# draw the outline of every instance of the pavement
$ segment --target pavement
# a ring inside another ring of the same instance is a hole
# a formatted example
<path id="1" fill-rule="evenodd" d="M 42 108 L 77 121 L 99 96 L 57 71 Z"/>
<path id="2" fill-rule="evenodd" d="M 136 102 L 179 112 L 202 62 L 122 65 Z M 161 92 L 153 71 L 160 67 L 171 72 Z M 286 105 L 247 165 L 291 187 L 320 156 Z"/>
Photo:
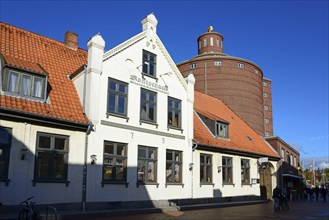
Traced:
<path id="1" fill-rule="evenodd" d="M 267 219 L 271 218 L 282 219 L 296 219 L 305 220 L 312 219 L 329 220 L 329 201 L 298 200 L 289 202 L 290 210 L 274 212 L 273 209 L 273 203 L 270 201 L 258 200 L 256 201 L 232 202 L 226 202 L 206 204 L 189 205 L 177 207 L 160 207 L 156 208 L 134 209 L 107 210 L 103 211 L 88 211 L 84 212 L 80 211 L 72 212 L 59 212 L 56 220 L 64 220 L 68 219 L 73 220 L 77 219 L 90 220 L 154 220 L 196 220 L 239 219 Z M 4 219 L 8 220 L 13 219 L 17 219 L 17 215 L 1 215 L 0 219 Z M 53 215 L 47 220 L 55 219 Z M 41 219 L 46 219 L 45 216 Z"/>

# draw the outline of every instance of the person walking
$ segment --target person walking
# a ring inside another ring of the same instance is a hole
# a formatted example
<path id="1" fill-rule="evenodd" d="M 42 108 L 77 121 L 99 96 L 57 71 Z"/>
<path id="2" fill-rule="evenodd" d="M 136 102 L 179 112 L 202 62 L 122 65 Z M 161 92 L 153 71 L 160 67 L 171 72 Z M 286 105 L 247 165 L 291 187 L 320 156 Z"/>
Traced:
<path id="1" fill-rule="evenodd" d="M 280 208 L 280 200 L 281 190 L 277 185 L 273 190 L 273 196 L 272 196 L 274 200 L 274 211 L 278 211 Z"/>
<path id="2" fill-rule="evenodd" d="M 318 185 L 314 188 L 315 198 L 316 196 L 316 201 L 318 201 L 319 196 L 319 192 L 320 190 Z"/>
<path id="3" fill-rule="evenodd" d="M 322 197 L 324 201 L 326 201 L 327 191 L 327 190 L 324 184 L 322 184 L 321 191 L 320 189 Z"/>

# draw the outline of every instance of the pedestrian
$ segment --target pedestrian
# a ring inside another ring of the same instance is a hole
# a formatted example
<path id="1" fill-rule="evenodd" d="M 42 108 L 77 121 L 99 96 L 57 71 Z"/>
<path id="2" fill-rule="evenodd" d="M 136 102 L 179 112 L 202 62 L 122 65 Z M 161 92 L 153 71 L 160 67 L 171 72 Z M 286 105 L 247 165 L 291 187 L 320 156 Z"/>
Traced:
<path id="1" fill-rule="evenodd" d="M 274 211 L 278 211 L 280 208 L 280 202 L 279 204 L 280 200 L 281 190 L 277 185 L 273 190 L 273 196 L 272 196 L 274 200 L 274 206 L 273 204 L 274 210 Z"/>
<path id="2" fill-rule="evenodd" d="M 321 189 L 320 189 L 323 200 L 326 201 L 327 191 L 327 189 L 324 184 L 322 184 Z"/>
<path id="3" fill-rule="evenodd" d="M 318 201 L 319 196 L 319 192 L 320 190 L 318 184 L 314 189 L 314 190 L 316 201 Z"/>

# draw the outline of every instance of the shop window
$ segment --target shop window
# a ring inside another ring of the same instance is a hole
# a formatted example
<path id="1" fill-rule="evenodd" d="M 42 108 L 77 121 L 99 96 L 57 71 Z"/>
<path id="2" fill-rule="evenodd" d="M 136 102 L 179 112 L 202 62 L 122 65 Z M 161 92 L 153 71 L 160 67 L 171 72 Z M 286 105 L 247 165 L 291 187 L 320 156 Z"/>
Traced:
<path id="1" fill-rule="evenodd" d="M 241 159 L 241 183 L 244 184 L 250 184 L 250 161 L 246 159 Z"/>
<path id="2" fill-rule="evenodd" d="M 166 183 L 182 183 L 182 152 L 180 151 L 170 150 L 166 150 Z"/>
<path id="3" fill-rule="evenodd" d="M 128 144 L 105 141 L 104 144 L 104 149 L 103 170 L 103 182 L 126 182 L 127 180 L 127 145 Z"/>
<path id="4" fill-rule="evenodd" d="M 157 181 L 157 149 L 153 147 L 142 146 L 138 146 L 138 166 L 137 170 L 138 182 L 141 183 L 156 183 Z"/>
<path id="5" fill-rule="evenodd" d="M 232 158 L 230 157 L 223 157 L 222 160 L 222 176 L 223 184 L 233 184 L 233 173 Z"/>
<path id="6" fill-rule="evenodd" d="M 211 155 L 201 154 L 200 157 L 200 182 L 203 183 L 212 183 L 212 157 Z"/>
<path id="7" fill-rule="evenodd" d="M 12 132 L 10 128 L 0 127 L 0 181 L 8 181 L 8 176 L 9 162 L 11 145 L 12 137 Z"/>

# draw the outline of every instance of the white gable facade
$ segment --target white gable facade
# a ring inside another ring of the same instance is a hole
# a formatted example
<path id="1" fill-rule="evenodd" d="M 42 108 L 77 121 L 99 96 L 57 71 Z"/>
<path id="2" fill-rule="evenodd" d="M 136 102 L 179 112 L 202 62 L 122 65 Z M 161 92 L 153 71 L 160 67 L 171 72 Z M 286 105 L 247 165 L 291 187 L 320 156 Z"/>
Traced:
<path id="1" fill-rule="evenodd" d="M 129 204 L 143 201 L 155 204 L 174 199 L 192 198 L 191 183 L 192 174 L 189 169 L 192 158 L 194 82 L 194 76 L 190 75 L 184 79 L 179 71 L 156 33 L 157 20 L 154 15 L 150 13 L 142 22 L 143 31 L 116 47 L 104 53 L 105 42 L 100 34 L 95 36 L 88 41 L 88 64 L 84 72 L 73 79 L 88 117 L 93 124 L 93 131 L 88 135 L 86 198 L 86 204 L 96 205 L 98 207 L 105 204 L 117 205 L 121 203 Z"/>

